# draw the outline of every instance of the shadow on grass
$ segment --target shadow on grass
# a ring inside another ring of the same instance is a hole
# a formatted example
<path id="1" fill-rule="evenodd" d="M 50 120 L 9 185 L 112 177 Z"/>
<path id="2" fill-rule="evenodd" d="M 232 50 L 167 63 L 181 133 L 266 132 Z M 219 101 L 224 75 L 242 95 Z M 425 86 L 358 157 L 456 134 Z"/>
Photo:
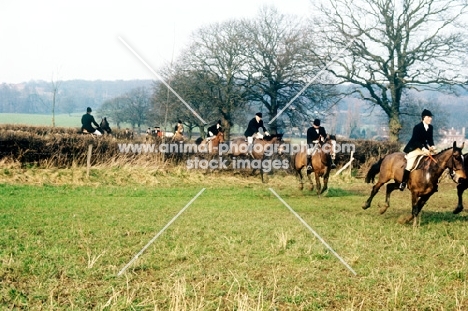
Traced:
<path id="1" fill-rule="evenodd" d="M 362 196 L 362 191 L 356 190 L 346 190 L 338 188 L 329 188 L 323 195 L 323 196 L 328 197 L 341 197 L 358 196 Z"/>
<path id="2" fill-rule="evenodd" d="M 456 215 L 451 211 L 442 212 L 438 211 L 424 211 L 424 208 L 422 211 L 422 224 L 427 223 L 459 223 L 463 222 L 468 224 L 468 215 L 465 213 L 460 214 Z"/>

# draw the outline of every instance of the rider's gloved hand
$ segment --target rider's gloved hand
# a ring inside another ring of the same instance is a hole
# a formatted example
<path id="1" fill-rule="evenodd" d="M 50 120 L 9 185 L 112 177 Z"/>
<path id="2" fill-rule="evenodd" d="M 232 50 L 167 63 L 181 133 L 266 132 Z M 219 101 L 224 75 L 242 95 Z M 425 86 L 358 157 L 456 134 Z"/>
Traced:
<path id="1" fill-rule="evenodd" d="M 266 136 L 270 136 L 269 132 L 267 130 L 265 133 Z"/>

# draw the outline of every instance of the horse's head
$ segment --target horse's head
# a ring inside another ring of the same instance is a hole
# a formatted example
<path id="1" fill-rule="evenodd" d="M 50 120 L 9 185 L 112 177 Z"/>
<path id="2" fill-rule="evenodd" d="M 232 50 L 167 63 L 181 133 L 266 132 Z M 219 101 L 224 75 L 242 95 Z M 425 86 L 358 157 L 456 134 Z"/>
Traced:
<path id="1" fill-rule="evenodd" d="M 329 154 L 333 155 L 335 154 L 336 144 L 336 136 L 331 134 L 329 134 L 325 139 L 325 140 L 322 144 L 322 149 L 327 153 L 331 153 Z"/>
<path id="2" fill-rule="evenodd" d="M 461 146 L 462 147 L 457 147 L 455 141 L 453 144 L 451 157 L 449 161 L 447 161 L 446 166 L 449 170 L 450 175 L 453 181 L 459 184 L 462 180 L 467 178 L 466 172 L 464 166 L 464 158 L 462 152 L 462 150 L 464 146 L 464 141 Z"/>
<path id="3" fill-rule="evenodd" d="M 225 142 L 224 133 L 224 132 L 225 131 L 219 130 L 217 136 L 216 134 L 216 138 L 217 138 L 219 143 L 221 143 Z"/>

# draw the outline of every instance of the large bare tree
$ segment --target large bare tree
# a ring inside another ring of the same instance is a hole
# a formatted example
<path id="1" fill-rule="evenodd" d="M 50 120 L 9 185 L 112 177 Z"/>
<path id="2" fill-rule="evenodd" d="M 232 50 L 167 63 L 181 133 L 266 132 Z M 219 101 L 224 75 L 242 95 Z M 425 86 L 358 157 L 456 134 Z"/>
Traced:
<path id="1" fill-rule="evenodd" d="M 374 107 L 380 107 L 387 116 L 391 141 L 397 141 L 401 128 L 402 105 L 405 88 L 416 88 L 446 86 L 466 82 L 460 70 L 466 63 L 467 38 L 462 19 L 467 17 L 466 13 L 468 3 L 464 0 L 327 0 L 317 7 L 323 15 L 314 26 L 313 31 L 322 33 L 326 55 L 323 59 L 323 64 L 327 63 L 351 42 L 353 43 L 342 53 L 342 57 L 328 69 L 343 82 L 354 84 L 361 97 Z"/>
<path id="2" fill-rule="evenodd" d="M 242 28 L 239 21 L 234 20 L 230 20 L 220 23 L 211 24 L 200 29 L 193 34 L 192 38 L 192 42 L 180 61 L 184 65 L 186 70 L 197 76 L 199 89 L 203 92 L 204 101 L 209 105 L 209 109 L 222 120 L 222 125 L 225 130 L 225 138 L 229 140 L 231 128 L 234 124 L 234 115 L 243 109 L 247 102 L 245 95 L 245 90 L 242 83 L 242 70 L 246 63 L 246 60 L 243 52 L 246 47 L 246 43 L 242 39 L 240 32 Z"/>
<path id="3" fill-rule="evenodd" d="M 330 108 L 337 100 L 333 93 L 333 88 L 325 73 L 316 77 L 320 70 L 314 51 L 314 43 L 311 39 L 312 35 L 307 32 L 303 24 L 297 16 L 281 14 L 276 8 L 266 6 L 261 9 L 256 17 L 243 21 L 243 34 L 246 47 L 243 51 L 246 60 L 245 75 L 247 79 L 245 86 L 249 91 L 249 99 L 267 109 L 270 119 L 274 119 L 269 127 L 273 133 L 277 133 L 278 127 L 276 116 L 282 111 L 282 120 L 286 116 L 297 125 L 302 121 L 312 119 L 318 116 L 313 112 Z M 314 82 L 297 97 L 290 105 L 290 109 L 282 110 L 307 84 L 309 81 Z"/>

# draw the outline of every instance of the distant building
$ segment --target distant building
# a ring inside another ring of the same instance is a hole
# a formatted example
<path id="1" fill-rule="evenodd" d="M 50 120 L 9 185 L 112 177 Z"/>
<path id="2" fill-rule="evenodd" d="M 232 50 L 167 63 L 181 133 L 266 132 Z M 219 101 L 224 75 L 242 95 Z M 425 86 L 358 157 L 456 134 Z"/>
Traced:
<path id="1" fill-rule="evenodd" d="M 454 140 L 459 145 L 466 141 L 465 134 L 465 127 L 462 127 L 461 131 L 456 130 L 452 126 L 452 128 L 447 130 L 445 129 L 440 130 L 441 138 L 441 144 L 445 145 L 449 145 L 453 144 Z"/>

